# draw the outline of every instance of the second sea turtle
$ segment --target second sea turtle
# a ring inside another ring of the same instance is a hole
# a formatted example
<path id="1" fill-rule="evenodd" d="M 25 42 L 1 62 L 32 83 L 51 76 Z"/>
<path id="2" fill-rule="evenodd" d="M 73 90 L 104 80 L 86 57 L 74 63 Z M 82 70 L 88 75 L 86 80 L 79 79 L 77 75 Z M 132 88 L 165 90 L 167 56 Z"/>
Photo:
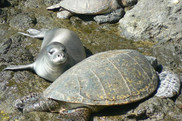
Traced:
<path id="1" fill-rule="evenodd" d="M 124 13 L 124 9 L 121 6 L 121 0 L 59 0 L 61 1 L 57 4 L 51 6 L 46 9 L 52 10 L 50 9 L 53 9 L 60 8 L 60 12 L 57 15 L 58 18 L 63 18 L 61 19 L 68 18 L 74 14 L 81 14 L 92 15 L 96 15 L 93 19 L 99 23 L 104 23 L 109 22 L 109 23 L 117 21 L 119 21 L 120 18 L 123 17 Z"/>

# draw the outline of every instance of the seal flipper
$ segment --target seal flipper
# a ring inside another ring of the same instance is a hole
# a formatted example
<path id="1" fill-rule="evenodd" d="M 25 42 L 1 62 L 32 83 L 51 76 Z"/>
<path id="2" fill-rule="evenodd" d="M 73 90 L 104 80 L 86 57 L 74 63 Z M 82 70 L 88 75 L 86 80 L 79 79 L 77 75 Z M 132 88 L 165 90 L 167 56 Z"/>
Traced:
<path id="1" fill-rule="evenodd" d="M 34 63 L 26 65 L 11 65 L 7 67 L 4 69 L 3 70 L 3 71 L 10 70 L 16 71 L 17 70 L 34 70 Z"/>
<path id="2" fill-rule="evenodd" d="M 27 30 L 28 34 L 27 33 L 19 32 L 17 33 L 19 33 L 26 36 L 34 38 L 44 38 L 45 34 L 48 30 L 49 29 L 43 29 L 39 30 L 33 29 L 29 29 Z"/>

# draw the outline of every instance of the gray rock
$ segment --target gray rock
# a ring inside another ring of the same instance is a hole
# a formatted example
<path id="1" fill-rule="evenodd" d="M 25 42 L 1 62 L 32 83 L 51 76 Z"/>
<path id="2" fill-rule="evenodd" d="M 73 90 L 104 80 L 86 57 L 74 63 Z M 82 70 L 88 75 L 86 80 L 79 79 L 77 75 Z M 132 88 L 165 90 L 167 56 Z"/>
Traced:
<path id="1" fill-rule="evenodd" d="M 0 7 L 2 7 L 4 3 L 4 0 L 0 0 Z"/>
<path id="2" fill-rule="evenodd" d="M 56 4 L 60 2 L 60 0 L 43 0 L 43 2 L 46 6 L 50 6 Z"/>
<path id="3" fill-rule="evenodd" d="M 27 0 L 25 3 L 25 7 L 32 8 L 39 8 L 42 3 L 41 4 L 40 0 Z"/>
<path id="4" fill-rule="evenodd" d="M 145 41 L 145 40 L 158 42 L 157 43 L 153 48 L 153 56 L 157 57 L 158 61 L 163 65 L 168 67 L 168 68 L 177 70 L 181 70 L 182 66 L 182 40 L 181 42 L 182 34 L 182 15 L 181 17 L 182 11 L 182 2 L 178 2 L 178 3 L 173 0 L 152 0 L 154 1 L 148 0 L 140 0 L 135 6 L 132 10 L 126 12 L 125 16 L 119 21 L 119 25 L 120 35 L 123 37 L 127 37 L 125 38 L 134 40 L 138 41 L 140 40 Z"/>
<path id="5" fill-rule="evenodd" d="M 2 36 L 2 37 L 6 35 L 8 31 L 7 30 L 9 26 L 8 25 L 2 25 L 0 26 L 0 36 Z M 0 41 L 1 43 L 2 41 Z M 0 39 L 1 40 L 1 39 Z"/>
<path id="6" fill-rule="evenodd" d="M 152 56 L 145 56 L 150 63 L 154 68 L 154 69 L 158 71 L 159 66 L 157 58 Z"/>
<path id="7" fill-rule="evenodd" d="M 138 0 L 122 0 L 122 5 L 125 7 L 130 7 L 136 4 Z"/>
<path id="8" fill-rule="evenodd" d="M 4 24 L 6 21 L 7 17 L 7 13 L 4 11 L 0 9 L 0 24 Z"/>
<path id="9" fill-rule="evenodd" d="M 45 5 L 49 6 L 55 4 L 61 0 L 5 0 L 11 5 L 8 7 L 1 7 L 0 22 L 0 117 L 1 121 L 12 121 L 16 120 L 23 121 L 60 121 L 60 120 L 64 121 L 64 119 L 57 119 L 58 114 L 42 112 L 34 112 L 27 114 L 23 114 L 15 109 L 13 102 L 16 99 L 33 92 L 41 92 L 51 84 L 40 78 L 35 74 L 31 72 L 25 71 L 19 72 L 21 71 L 14 72 L 2 71 L 7 65 L 14 64 L 25 64 L 33 62 L 33 61 L 38 53 L 41 45 L 41 41 L 37 39 L 33 39 L 24 37 L 17 34 L 19 28 L 20 29 L 25 30 L 31 27 L 36 29 L 41 28 L 47 28 L 62 27 L 70 29 L 74 31 L 79 35 L 85 46 L 93 53 L 101 52 L 102 51 L 115 49 L 128 48 L 138 49 L 142 45 L 126 40 L 120 41 L 120 38 L 117 33 L 117 24 L 106 24 L 98 25 L 94 22 L 83 22 L 83 20 L 73 17 L 69 20 L 60 20 L 55 17 L 54 12 L 47 11 Z M 168 109 L 171 108 L 169 114 L 165 113 L 164 119 L 174 121 L 177 116 L 180 117 L 178 110 L 171 100 L 167 99 L 168 100 L 163 99 L 151 100 L 145 100 L 145 102 L 138 102 L 130 104 L 131 105 L 120 106 L 116 108 L 112 107 L 109 109 L 104 110 L 109 115 L 99 114 L 94 114 L 93 120 L 96 121 L 104 120 L 109 121 L 119 121 L 124 120 L 128 121 L 126 115 L 133 111 L 137 107 L 142 105 L 146 105 L 150 103 L 158 102 L 158 100 L 164 100 L 160 103 L 164 103 L 166 105 L 157 105 L 158 109 L 165 110 L 164 108 Z M 176 65 L 180 67 L 179 61 L 181 50 L 181 42 L 179 38 L 178 43 L 175 41 L 168 41 L 166 40 L 158 44 L 153 51 L 153 53 L 149 53 L 149 55 L 157 55 L 158 62 L 163 64 L 163 63 L 167 66 L 172 66 L 177 69 Z M 180 95 L 175 103 L 180 107 L 182 107 L 182 95 Z M 142 52 L 148 52 L 148 46 L 143 48 Z M 166 118 L 170 115 L 174 115 L 174 117 Z M 130 118 L 130 120 L 138 120 L 135 118 Z M 168 105 L 165 103 L 172 104 L 172 107 Z M 156 6 L 154 2 L 152 8 Z M 177 70 L 179 74 L 182 71 Z M 154 117 L 154 119 L 151 117 L 151 120 L 157 119 Z M 37 23 L 35 26 L 34 19 Z M 181 15 L 177 17 L 180 19 Z M 160 4 L 157 1 L 156 4 Z M 144 14 L 141 11 L 140 14 Z M 150 120 L 150 119 L 143 119 L 146 120 Z M 44 4 L 39 4 L 42 2 Z M 33 12 L 33 16 L 31 15 Z M 9 25 L 11 22 L 11 26 Z M 145 17 L 141 18 L 144 19 Z"/>
<path id="10" fill-rule="evenodd" d="M 8 4 L 9 3 L 12 7 L 13 5 L 13 7 L 18 5 L 20 3 L 22 3 L 20 2 L 24 0 L 6 0 Z"/>
<path id="11" fill-rule="evenodd" d="M 21 43 L 24 39 L 25 38 L 21 36 L 16 34 L 17 35 L 14 35 L 4 41 L 0 46 L 0 59 L 1 63 L 5 63 L 3 64 L 10 63 L 25 63 L 30 61 L 31 59 L 33 62 L 33 57 L 29 50 L 23 47 L 22 43 Z"/>
<path id="12" fill-rule="evenodd" d="M 159 63 L 163 65 L 164 69 L 165 70 L 169 69 L 180 72 L 182 75 L 182 41 L 180 40 L 176 41 L 172 40 L 174 41 L 161 42 L 154 46 L 152 50 L 154 52 L 152 52 L 155 57 L 157 57 Z"/>
<path id="13" fill-rule="evenodd" d="M 10 26 L 16 29 L 21 30 L 25 30 L 29 28 L 32 28 L 36 23 L 36 19 L 32 16 L 29 15 L 25 13 L 20 13 L 19 15 L 18 13 L 15 17 L 14 15 L 10 21 Z"/>
<path id="14" fill-rule="evenodd" d="M 182 8 L 182 1 L 177 4 L 173 2 L 172 1 L 172 0 L 145 0 L 140 0 L 134 8 L 126 13 L 124 17 L 120 21 L 120 26 L 119 28 L 121 36 L 128 38 L 126 39 L 139 40 L 153 40 L 157 41 L 162 40 L 167 40 L 174 39 L 178 40 L 181 36 L 182 28 L 182 17 L 181 15 L 182 11 L 181 6 Z"/>
<path id="15" fill-rule="evenodd" d="M 153 97 L 140 104 L 139 105 L 139 106 L 132 111 L 127 114 L 126 119 L 130 120 L 133 119 L 137 120 L 154 121 L 164 120 L 168 121 L 171 120 L 180 121 L 182 117 L 182 113 L 181 109 L 178 108 L 172 100 L 168 99 L 163 99 L 155 97 Z"/>

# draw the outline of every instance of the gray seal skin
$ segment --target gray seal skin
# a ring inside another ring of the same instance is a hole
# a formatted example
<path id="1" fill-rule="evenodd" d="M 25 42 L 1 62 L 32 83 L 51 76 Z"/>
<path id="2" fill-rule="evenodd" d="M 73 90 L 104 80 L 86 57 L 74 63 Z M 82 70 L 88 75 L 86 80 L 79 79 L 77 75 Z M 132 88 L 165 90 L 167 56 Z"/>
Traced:
<path id="1" fill-rule="evenodd" d="M 157 90 L 164 90 L 162 95 L 158 96 L 162 98 L 165 96 L 167 98 L 175 95 L 173 92 L 172 95 L 166 95 L 165 91 L 170 91 L 172 89 L 178 93 L 179 93 L 180 84 L 178 79 L 170 78 L 175 76 L 172 74 L 168 77 L 166 77 L 167 73 L 162 74 L 163 82 L 168 84 L 175 83 L 169 87 L 159 83 L 158 76 L 156 72 L 150 63 L 152 60 L 155 61 L 155 59 L 148 58 L 150 61 L 144 56 L 140 53 L 134 50 L 113 50 L 99 53 L 91 56 L 79 63 L 72 67 L 64 73 L 57 78 L 43 93 L 34 93 L 24 97 L 15 101 L 15 105 L 18 109 L 24 113 L 28 112 L 37 111 L 58 112 L 61 117 L 67 117 L 71 120 L 78 121 L 87 121 L 89 117 L 92 112 L 96 112 L 106 107 L 116 105 L 123 105 L 136 102 L 149 96 Z M 146 108 L 145 110 L 147 113 L 149 109 Z"/>
<path id="2" fill-rule="evenodd" d="M 28 29 L 27 31 L 29 34 L 24 33 L 20 32 L 19 33 L 24 35 L 27 36 L 35 38 L 43 38 L 43 41 L 41 47 L 40 52 L 37 57 L 37 58 L 34 63 L 26 65 L 19 65 L 17 66 L 13 65 L 6 68 L 3 70 L 25 70 L 32 69 L 36 74 L 45 79 L 49 81 L 53 81 L 57 79 L 58 75 L 59 76 L 68 69 L 77 63 L 81 61 L 86 58 L 86 56 L 84 48 L 79 38 L 74 32 L 67 29 L 61 28 L 57 28 L 49 30 L 45 29 L 39 30 L 41 31 L 34 29 Z"/>

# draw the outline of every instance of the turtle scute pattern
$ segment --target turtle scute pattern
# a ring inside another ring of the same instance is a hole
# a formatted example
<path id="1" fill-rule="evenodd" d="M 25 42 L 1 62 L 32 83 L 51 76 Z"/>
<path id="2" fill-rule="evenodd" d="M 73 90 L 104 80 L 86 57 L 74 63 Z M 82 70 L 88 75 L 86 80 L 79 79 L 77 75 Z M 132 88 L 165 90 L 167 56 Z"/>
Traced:
<path id="1" fill-rule="evenodd" d="M 79 103 L 91 105 L 112 105 L 125 104 L 137 101 L 144 98 L 148 96 L 155 91 L 158 85 L 158 78 L 154 69 L 143 55 L 136 51 L 132 50 L 111 50 L 113 51 L 108 51 L 96 54 L 90 57 L 75 65 L 75 66 L 68 70 L 63 74 L 51 85 L 44 91 L 44 96 L 50 98 L 61 101 L 64 101 L 74 103 Z"/>
<path id="2" fill-rule="evenodd" d="M 110 12 L 117 9 L 118 7 L 119 9 L 119 5 L 117 1 L 118 0 L 61 0 L 59 4 L 59 6 L 60 6 L 74 13 L 87 14 L 103 14 L 109 12 Z M 71 2 L 71 6 L 70 4 Z"/>

